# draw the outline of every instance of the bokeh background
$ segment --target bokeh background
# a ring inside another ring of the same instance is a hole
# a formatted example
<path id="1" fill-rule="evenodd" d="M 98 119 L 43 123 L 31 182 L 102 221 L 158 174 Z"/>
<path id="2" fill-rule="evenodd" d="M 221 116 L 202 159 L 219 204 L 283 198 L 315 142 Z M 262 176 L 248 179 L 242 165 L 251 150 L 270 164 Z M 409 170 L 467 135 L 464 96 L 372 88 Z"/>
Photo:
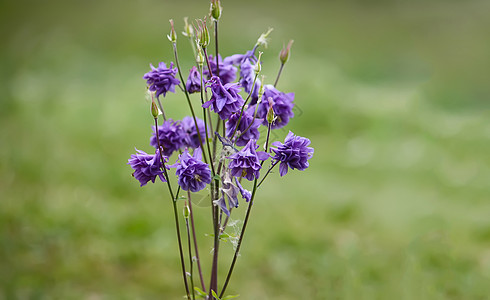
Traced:
<path id="1" fill-rule="evenodd" d="M 295 39 L 291 56 L 277 88 L 296 93 L 296 116 L 287 128 L 311 140 L 316 152 L 307 171 L 290 173 L 283 178 L 274 173 L 260 191 L 229 291 L 243 299 L 486 299 L 490 293 L 490 57 L 490 2 L 481 0 L 455 1 L 254 1 L 223 1 L 220 49 L 224 55 L 246 52 L 269 26 L 274 28 L 269 47 L 264 54 L 264 72 L 272 83 L 279 66 L 277 54 L 287 40 Z M 165 186 L 158 184 L 140 188 L 126 163 L 135 146 L 148 152 L 151 121 L 142 75 L 149 70 L 149 63 L 174 60 L 166 36 L 169 28 L 168 19 L 173 18 L 180 32 L 184 16 L 201 19 L 208 11 L 208 1 L 34 1 L 0 1 L 0 299 L 181 299 L 183 294 L 171 208 Z M 196 207 L 202 243 L 209 246 L 201 249 L 205 270 L 209 269 L 211 227 L 207 222 L 209 207 Z M 167 114 L 177 119 L 187 113 L 183 95 L 177 94 L 165 98 Z M 192 66 L 189 44 L 179 35 L 180 55 L 184 69 Z M 224 243 L 221 275 L 225 270 L 233 245 Z M 279 130 L 274 137 L 281 141 L 288 132 Z M 235 214 L 239 225 L 245 204 Z"/>

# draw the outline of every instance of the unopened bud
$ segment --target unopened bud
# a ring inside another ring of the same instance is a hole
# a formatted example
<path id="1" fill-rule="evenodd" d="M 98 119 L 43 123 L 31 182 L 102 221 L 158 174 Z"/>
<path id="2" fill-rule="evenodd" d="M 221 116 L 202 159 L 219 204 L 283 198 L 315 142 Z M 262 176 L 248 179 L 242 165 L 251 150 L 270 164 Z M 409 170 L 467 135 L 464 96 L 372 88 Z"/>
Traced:
<path id="1" fill-rule="evenodd" d="M 290 40 L 287 46 L 283 46 L 283 49 L 280 51 L 279 58 L 282 64 L 285 64 L 288 60 L 290 52 L 291 47 L 294 41 L 292 40 Z"/>
<path id="2" fill-rule="evenodd" d="M 192 27 L 188 22 L 188 17 L 184 17 L 184 31 L 181 33 L 185 36 L 189 38 L 192 38 L 194 33 L 194 31 Z"/>
<path id="3" fill-rule="evenodd" d="M 169 35 L 167 35 L 167 37 L 172 43 L 176 43 L 177 37 L 177 35 L 175 31 L 174 26 L 173 19 L 170 19 L 169 21 L 171 25 L 171 30 Z"/>
<path id="4" fill-rule="evenodd" d="M 152 98 L 151 107 L 151 113 L 154 118 L 157 118 L 161 113 L 161 112 L 158 107 L 154 100 Z"/>
<path id="5" fill-rule="evenodd" d="M 257 75 L 260 73 L 261 69 L 261 55 L 264 53 L 260 51 L 259 50 L 259 54 L 258 56 L 257 63 L 253 66 L 254 70 Z"/>
<path id="6" fill-rule="evenodd" d="M 203 56 L 201 47 L 198 44 L 197 49 L 196 62 L 199 66 L 201 69 L 204 63 L 204 56 Z"/>
<path id="7" fill-rule="evenodd" d="M 210 14 L 213 19 L 218 21 L 221 15 L 222 8 L 220 2 L 220 0 L 211 0 Z"/>
<path id="8" fill-rule="evenodd" d="M 186 201 L 183 209 L 183 214 L 185 219 L 188 219 L 190 215 L 190 209 Z"/>
<path id="9" fill-rule="evenodd" d="M 273 108 L 273 99 L 270 97 L 268 98 L 269 106 L 266 118 L 268 123 L 270 124 L 274 121 L 275 117 L 274 111 Z"/>
<path id="10" fill-rule="evenodd" d="M 262 34 L 261 35 L 257 41 L 256 46 L 263 46 L 267 49 L 268 39 L 269 34 L 273 31 L 273 28 L 269 28 L 268 31 Z"/>

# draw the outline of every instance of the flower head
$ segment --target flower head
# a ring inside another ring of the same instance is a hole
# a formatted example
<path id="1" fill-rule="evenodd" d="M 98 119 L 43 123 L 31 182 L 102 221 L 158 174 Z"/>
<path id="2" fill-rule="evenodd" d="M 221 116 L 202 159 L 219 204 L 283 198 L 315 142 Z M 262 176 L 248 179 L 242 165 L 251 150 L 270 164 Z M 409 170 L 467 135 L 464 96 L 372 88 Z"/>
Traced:
<path id="1" fill-rule="evenodd" d="M 200 92 L 201 88 L 201 77 L 199 72 L 196 66 L 193 66 L 190 71 L 186 84 L 186 90 L 190 93 Z"/>
<path id="2" fill-rule="evenodd" d="M 295 115 L 292 110 L 294 106 L 294 93 L 290 93 L 286 94 L 277 90 L 271 85 L 266 85 L 264 88 L 263 101 L 259 105 L 258 109 L 257 114 L 260 118 L 264 119 L 263 124 L 267 125 L 266 115 L 269 110 L 269 98 L 271 98 L 273 102 L 273 106 L 272 106 L 274 113 L 277 118 L 272 125 L 272 129 L 282 128 L 289 123 L 289 119 Z"/>
<path id="3" fill-rule="evenodd" d="M 260 173 L 261 166 L 260 161 L 265 160 L 270 156 L 264 152 L 255 152 L 258 146 L 254 140 L 249 140 L 245 147 L 239 151 L 233 154 L 229 158 L 230 160 L 229 167 L 232 176 L 239 177 L 244 177 L 250 181 L 259 177 Z"/>
<path id="4" fill-rule="evenodd" d="M 250 201 L 252 196 L 251 192 L 243 188 L 241 184 L 237 178 L 235 178 L 235 181 L 238 188 L 242 196 L 242 198 L 246 200 L 246 202 L 248 202 Z"/>
<path id="5" fill-rule="evenodd" d="M 178 177 L 178 183 L 181 188 L 186 191 L 197 192 L 205 188 L 207 184 L 211 183 L 211 172 L 209 167 L 206 163 L 202 162 L 202 155 L 201 148 L 195 148 L 193 156 L 189 155 L 187 148 L 179 157 L 178 162 L 170 167 L 176 167 L 176 174 Z"/>
<path id="6" fill-rule="evenodd" d="M 206 102 L 202 105 L 205 109 L 212 105 L 212 110 L 219 115 L 222 120 L 226 120 L 235 112 L 239 111 L 244 103 L 243 98 L 238 94 L 240 91 L 240 87 L 235 83 L 228 83 L 223 86 L 219 77 L 213 76 L 207 83 L 211 89 L 212 95 L 210 100 Z"/>
<path id="7" fill-rule="evenodd" d="M 166 182 L 162 169 L 163 165 L 161 160 L 159 151 L 157 149 L 154 155 L 150 155 L 141 150 L 135 149 L 137 152 L 137 154 L 132 154 L 127 164 L 131 166 L 134 171 L 132 175 L 140 182 L 140 186 L 146 185 L 150 180 L 154 183 L 158 175 L 161 181 Z M 167 161 L 169 159 L 166 157 L 163 158 Z"/>
<path id="8" fill-rule="evenodd" d="M 183 147 L 185 138 L 185 134 L 180 123 L 179 122 L 175 122 L 171 119 L 167 119 L 162 125 L 158 126 L 158 142 L 157 138 L 155 126 L 153 126 L 153 133 L 150 139 L 150 145 L 158 149 L 159 143 L 163 150 L 163 154 L 170 157 L 173 152 Z"/>
<path id="9" fill-rule="evenodd" d="M 225 84 L 232 82 L 236 79 L 237 68 L 230 62 L 227 59 L 223 60 L 219 54 L 218 57 L 219 73 L 219 77 L 224 85 Z M 209 55 L 209 64 L 212 72 L 209 72 L 208 68 L 203 68 L 203 75 L 206 75 L 208 79 L 211 79 L 211 74 L 217 77 L 218 71 L 216 63 L 216 59 L 213 55 Z"/>
<path id="10" fill-rule="evenodd" d="M 233 183 L 231 175 L 229 171 L 228 171 L 223 175 L 222 180 L 223 184 L 221 189 L 222 197 L 214 202 L 219 206 L 223 211 L 226 215 L 230 216 L 230 208 L 239 206 L 238 197 L 239 192 L 240 194 L 240 189 L 235 185 Z M 226 202 L 226 198 L 228 201 Z"/>
<path id="11" fill-rule="evenodd" d="M 158 98 L 162 93 L 165 98 L 167 92 L 175 92 L 175 85 L 181 84 L 179 80 L 175 78 L 177 72 L 177 68 L 173 68 L 173 63 L 170 64 L 170 68 L 167 68 L 165 62 L 160 62 L 158 68 L 155 68 L 151 63 L 150 65 L 152 70 L 144 75 L 143 79 L 147 80 L 147 84 L 150 91 L 155 91 Z"/>
<path id="12" fill-rule="evenodd" d="M 262 123 L 262 119 L 254 119 L 254 106 L 242 112 L 241 120 L 240 117 L 240 112 L 233 113 L 230 117 L 226 123 L 226 136 L 231 138 L 234 133 L 237 126 L 238 120 L 240 119 L 240 122 L 237 130 L 235 136 L 238 136 L 234 143 L 238 146 L 245 146 L 250 139 L 259 140 L 260 134 L 258 128 Z"/>
<path id="13" fill-rule="evenodd" d="M 290 130 L 283 144 L 279 142 L 274 142 L 272 145 L 276 147 L 271 149 L 275 154 L 272 159 L 280 163 L 279 171 L 281 176 L 284 176 L 288 171 L 288 167 L 292 169 L 297 169 L 301 171 L 306 169 L 309 165 L 308 160 L 313 156 L 314 150 L 312 147 L 307 147 L 312 142 L 307 138 L 302 137 L 294 135 Z"/>
<path id="14" fill-rule="evenodd" d="M 196 129 L 195 123 L 193 117 L 187 116 L 182 119 L 181 125 L 185 135 L 184 141 L 184 145 L 188 147 L 196 148 L 200 146 L 200 143 L 198 133 Z M 196 117 L 197 125 L 199 129 L 199 134 L 204 144 L 206 136 L 205 125 L 204 121 Z"/>

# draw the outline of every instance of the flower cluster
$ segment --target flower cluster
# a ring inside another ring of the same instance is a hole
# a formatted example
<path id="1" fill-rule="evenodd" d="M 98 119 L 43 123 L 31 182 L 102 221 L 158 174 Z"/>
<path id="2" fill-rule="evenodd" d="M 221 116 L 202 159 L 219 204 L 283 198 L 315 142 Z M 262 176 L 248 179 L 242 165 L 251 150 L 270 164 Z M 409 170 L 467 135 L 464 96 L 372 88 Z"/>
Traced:
<path id="1" fill-rule="evenodd" d="M 213 209 L 214 241 L 217 246 L 233 209 L 239 207 L 239 197 L 248 203 L 246 218 L 243 226 L 244 230 L 258 188 L 278 164 L 280 177 L 286 175 L 289 169 L 303 171 L 308 167 L 314 151 L 308 138 L 295 135 L 290 131 L 283 143 L 271 141 L 271 131 L 285 127 L 294 116 L 293 110 L 295 94 L 276 88 L 283 67 L 289 58 L 292 41 L 280 52 L 279 59 L 281 66 L 274 85 L 266 84 L 263 76 L 259 77 L 262 67 L 260 47 L 266 46 L 271 29 L 261 35 L 252 49 L 225 57 L 218 53 L 207 54 L 211 38 L 205 19 L 196 21 L 195 26 L 190 26 L 185 18 L 184 35 L 191 41 L 195 56 L 191 61 L 197 62 L 185 75 L 180 68 L 177 52 L 177 35 L 172 19 L 170 33 L 168 37 L 173 46 L 175 63 L 170 62 L 169 67 L 161 61 L 156 68 L 150 63 L 151 70 L 142 76 L 152 96 L 152 114 L 154 121 L 149 145 L 154 148 L 154 155 L 139 150 L 129 158 L 128 163 L 134 171 L 133 175 L 143 187 L 150 181 L 154 183 L 157 177 L 167 184 L 175 211 L 181 197 L 186 199 L 185 207 L 190 206 L 193 193 L 199 193 L 199 197 L 210 198 Z M 176 85 L 186 95 L 180 106 L 188 105 L 191 115 L 178 119 L 167 118 L 160 98 L 176 92 Z M 216 27 L 222 12 L 219 0 L 211 0 L 211 19 Z M 216 297 L 217 271 L 213 271 L 208 298 Z M 190 300 L 190 294 L 186 276 L 185 265 L 182 265 L 187 296 Z M 192 210 L 185 210 L 184 216 L 192 219 Z M 175 178 L 168 178 L 173 172 L 166 171 L 175 169 Z M 178 218 L 176 214 L 177 230 L 180 238 Z M 214 265 L 218 260 L 213 258 L 213 268 L 219 269 Z M 252 190 L 248 188 L 249 182 L 253 182 Z M 175 152 L 177 157 L 169 164 Z M 160 110 L 156 104 L 153 94 L 158 102 Z M 240 248 L 238 243 L 235 258 Z M 178 188 L 172 188 L 176 181 Z M 181 262 L 183 252 L 180 248 Z M 219 297 L 223 296 L 224 289 Z"/>

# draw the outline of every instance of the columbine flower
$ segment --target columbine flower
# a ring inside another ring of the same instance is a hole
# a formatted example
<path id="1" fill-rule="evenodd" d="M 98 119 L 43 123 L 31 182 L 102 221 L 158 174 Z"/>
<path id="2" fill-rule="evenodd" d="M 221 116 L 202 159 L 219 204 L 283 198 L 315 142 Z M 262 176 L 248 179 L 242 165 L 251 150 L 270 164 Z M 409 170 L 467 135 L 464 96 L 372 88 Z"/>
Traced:
<path id="1" fill-rule="evenodd" d="M 229 166 L 232 175 L 236 177 L 244 177 L 250 181 L 254 179 L 259 177 L 260 173 L 259 170 L 261 169 L 260 160 L 265 160 L 270 156 L 266 153 L 261 151 L 257 152 L 255 150 L 259 147 L 254 140 L 250 140 L 246 145 L 246 146 L 239 151 L 233 154 L 229 157 L 230 161 Z"/>
<path id="2" fill-rule="evenodd" d="M 165 98 L 167 92 L 175 92 L 175 85 L 181 84 L 179 80 L 175 78 L 177 72 L 177 68 L 173 68 L 173 63 L 170 64 L 170 68 L 167 68 L 165 62 L 160 62 L 158 68 L 155 68 L 151 63 L 150 65 L 152 70 L 144 75 L 143 78 L 147 80 L 147 84 L 150 91 L 156 91 L 156 96 L 159 97 L 162 93 Z"/>
<path id="3" fill-rule="evenodd" d="M 272 125 L 272 129 L 281 128 L 288 124 L 290 117 L 291 119 L 294 115 L 292 110 L 294 106 L 294 93 L 290 93 L 286 94 L 281 92 L 276 89 L 271 85 L 266 85 L 264 89 L 265 89 L 262 102 L 259 105 L 257 113 L 258 117 L 265 119 L 262 124 L 267 125 L 266 117 L 269 107 L 269 103 L 268 99 L 272 97 L 273 105 L 273 109 L 274 113 L 277 118 Z"/>
<path id="4" fill-rule="evenodd" d="M 235 134 L 237 138 L 234 143 L 238 146 L 242 146 L 246 145 L 248 141 L 252 139 L 257 140 L 259 139 L 260 135 L 258 128 L 262 123 L 262 119 L 254 119 L 254 107 L 251 107 L 243 112 L 238 128 Z M 226 136 L 230 138 L 233 134 L 237 125 L 238 120 L 240 117 L 240 112 L 235 112 L 237 113 L 232 114 L 226 123 Z"/>
<path id="5" fill-rule="evenodd" d="M 219 115 L 222 120 L 226 120 L 230 117 L 232 113 L 239 111 L 244 103 L 243 98 L 239 95 L 240 89 L 237 83 L 228 83 L 223 86 L 220 79 L 214 75 L 208 82 L 208 86 L 211 88 L 212 94 L 211 99 L 203 104 L 202 107 L 207 108 L 212 105 L 212 110 Z"/>
<path id="6" fill-rule="evenodd" d="M 140 182 L 140 186 L 146 185 L 150 180 L 154 183 L 157 176 L 162 180 L 160 181 L 166 182 L 165 178 L 163 175 L 162 167 L 163 165 L 161 160 L 159 151 L 157 149 L 154 155 L 150 155 L 141 150 L 135 149 L 138 153 L 136 154 L 132 154 L 127 164 L 131 166 L 134 171 L 132 175 Z M 166 157 L 163 158 L 167 161 L 169 159 Z"/>
<path id="7" fill-rule="evenodd" d="M 240 84 L 244 89 L 247 94 L 252 92 L 251 96 L 251 100 L 250 104 L 252 105 L 256 103 L 258 99 L 258 95 L 260 84 L 260 80 L 257 78 L 254 86 L 254 81 L 255 75 L 254 66 L 249 59 L 245 59 L 240 66 Z"/>
<path id="8" fill-rule="evenodd" d="M 229 209 L 233 207 L 237 208 L 239 206 L 238 197 L 240 190 L 238 187 L 233 184 L 232 178 L 230 172 L 225 172 L 222 178 L 223 185 L 220 189 L 222 193 L 222 197 L 214 202 L 219 206 L 225 214 L 230 215 Z M 228 200 L 228 206 L 225 200 L 226 197 Z"/>
<path id="9" fill-rule="evenodd" d="M 248 202 L 250 201 L 252 196 L 251 192 L 243 188 L 241 184 L 237 178 L 235 178 L 235 181 L 238 188 L 242 196 L 242 198 L 246 200 L 246 202 Z"/>
<path id="10" fill-rule="evenodd" d="M 170 157 L 173 152 L 183 147 L 184 144 L 185 134 L 179 122 L 175 122 L 171 119 L 167 119 L 162 125 L 158 126 L 158 136 L 160 145 L 163 149 L 163 154 Z M 156 134 L 155 126 L 153 126 L 153 132 L 152 136 L 150 140 L 150 145 L 158 149 L 158 144 Z"/>
<path id="11" fill-rule="evenodd" d="M 236 75 L 237 69 L 233 64 L 226 59 L 223 61 L 220 55 L 218 55 L 219 77 L 224 85 L 225 84 L 232 82 L 236 79 Z M 209 54 L 209 64 L 211 68 L 212 74 L 213 76 L 217 76 L 218 72 L 216 65 L 216 58 Z M 208 68 L 203 68 L 203 75 L 206 75 L 208 79 L 211 79 L 211 75 Z"/>
<path id="12" fill-rule="evenodd" d="M 201 88 L 201 77 L 199 72 L 196 66 L 193 66 L 191 70 L 188 78 L 186 84 L 186 90 L 190 93 L 200 92 Z"/>
<path id="13" fill-rule="evenodd" d="M 197 192 L 205 188 L 207 184 L 211 183 L 211 172 L 209 167 L 206 163 L 202 162 L 202 153 L 201 148 L 196 148 L 192 157 L 189 153 L 187 149 L 179 156 L 179 162 L 169 167 L 176 167 L 176 174 L 178 177 L 178 183 L 181 188 L 186 191 Z"/>
<path id="14" fill-rule="evenodd" d="M 307 138 L 302 137 L 294 135 L 290 130 L 283 144 L 275 141 L 272 145 L 278 147 L 270 149 L 276 154 L 273 158 L 276 162 L 280 162 L 280 168 L 279 166 L 280 175 L 283 176 L 288 173 L 288 167 L 292 169 L 297 169 L 301 171 L 306 169 L 309 165 L 308 160 L 313 156 L 314 150 L 312 147 L 307 147 L 312 142 Z"/>
<path id="15" fill-rule="evenodd" d="M 196 128 L 195 123 L 193 117 L 187 116 L 182 119 L 181 125 L 183 130 L 185 134 L 184 143 L 185 146 L 195 148 L 199 147 L 200 145 L 199 137 Z M 202 141 L 204 143 L 206 138 L 205 125 L 204 121 L 196 117 L 197 125 L 199 129 L 199 133 Z"/>

